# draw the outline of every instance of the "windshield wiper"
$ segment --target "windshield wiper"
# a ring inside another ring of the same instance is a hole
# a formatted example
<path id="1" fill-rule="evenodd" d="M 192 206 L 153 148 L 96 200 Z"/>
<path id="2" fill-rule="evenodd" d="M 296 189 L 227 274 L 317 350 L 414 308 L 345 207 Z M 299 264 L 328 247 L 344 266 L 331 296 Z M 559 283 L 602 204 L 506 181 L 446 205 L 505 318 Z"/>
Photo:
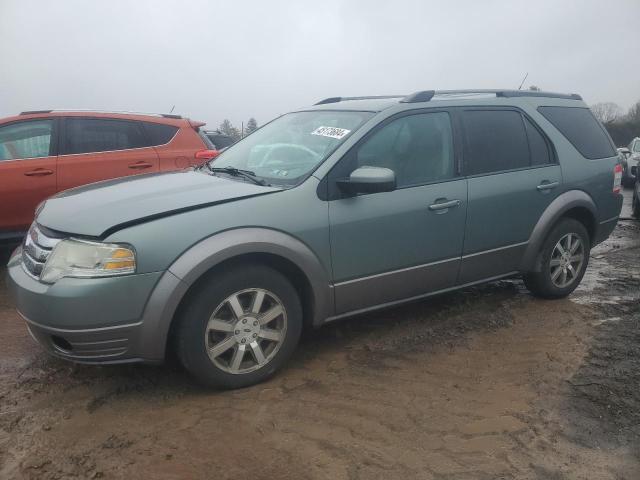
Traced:
<path id="1" fill-rule="evenodd" d="M 233 176 L 246 178 L 258 185 L 265 186 L 269 185 L 266 181 L 257 177 L 254 172 L 248 170 L 238 169 L 234 167 L 213 167 L 208 163 L 206 163 L 208 170 L 213 173 L 225 173 Z"/>

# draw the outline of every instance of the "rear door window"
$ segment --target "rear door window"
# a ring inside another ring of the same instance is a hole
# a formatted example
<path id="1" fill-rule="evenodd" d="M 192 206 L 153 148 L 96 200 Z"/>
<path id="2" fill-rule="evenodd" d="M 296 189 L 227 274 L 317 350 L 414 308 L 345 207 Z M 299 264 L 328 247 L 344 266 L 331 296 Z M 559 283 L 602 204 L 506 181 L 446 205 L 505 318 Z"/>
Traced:
<path id="1" fill-rule="evenodd" d="M 608 135 L 589 109 L 585 107 L 566 107 L 544 106 L 538 108 L 538 111 L 558 129 L 580 153 L 583 156 L 588 159 L 598 159 L 616 156 L 615 150 Z"/>
<path id="2" fill-rule="evenodd" d="M 51 155 L 53 124 L 53 120 L 35 120 L 15 123 L 0 127 L 0 161 L 6 160 L 47 157 Z"/>
<path id="3" fill-rule="evenodd" d="M 133 121 L 105 119 L 77 118 L 66 118 L 65 123 L 64 146 L 63 154 L 73 154 L 92 153 L 124 150 L 149 146 L 139 124 Z"/>
<path id="4" fill-rule="evenodd" d="M 462 115 L 465 138 L 465 170 L 469 176 L 529 167 L 530 163 L 529 144 L 521 114 L 517 111 L 507 110 L 466 110 Z"/>

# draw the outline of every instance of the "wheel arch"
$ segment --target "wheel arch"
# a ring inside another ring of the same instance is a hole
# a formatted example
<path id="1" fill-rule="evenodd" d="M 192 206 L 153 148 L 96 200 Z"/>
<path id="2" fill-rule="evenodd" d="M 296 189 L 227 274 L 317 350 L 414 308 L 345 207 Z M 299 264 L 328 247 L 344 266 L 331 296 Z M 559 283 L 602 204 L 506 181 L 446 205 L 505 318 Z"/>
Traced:
<path id="1" fill-rule="evenodd" d="M 520 266 L 520 272 L 540 271 L 541 267 L 537 261 L 539 252 L 545 239 L 553 227 L 563 218 L 572 218 L 583 223 L 588 231 L 592 245 L 597 235 L 597 208 L 592 198 L 582 190 L 571 190 L 560 195 L 552 201 L 540 217 L 533 230 Z"/>
<path id="2" fill-rule="evenodd" d="M 283 232 L 261 228 L 243 228 L 226 231 L 207 238 L 189 248 L 169 267 L 156 286 L 147 304 L 142 322 L 141 347 L 145 358 L 158 361 L 164 358 L 171 331 L 182 303 L 188 296 L 207 276 L 219 268 L 234 267 L 246 262 L 259 262 L 275 269 L 287 276 L 300 295 L 306 324 L 317 326 L 333 314 L 333 300 L 328 273 L 312 250 L 301 241 Z"/>

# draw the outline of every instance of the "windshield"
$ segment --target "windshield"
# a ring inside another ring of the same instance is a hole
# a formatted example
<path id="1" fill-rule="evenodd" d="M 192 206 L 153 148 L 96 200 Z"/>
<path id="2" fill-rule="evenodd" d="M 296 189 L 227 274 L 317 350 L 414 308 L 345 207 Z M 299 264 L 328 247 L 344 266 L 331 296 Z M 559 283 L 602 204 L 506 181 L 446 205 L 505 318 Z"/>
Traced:
<path id="1" fill-rule="evenodd" d="M 289 186 L 295 185 L 318 165 L 326 159 L 330 153 L 363 124 L 367 120 L 374 115 L 370 112 L 342 111 L 310 111 L 287 114 L 271 122 L 232 146 L 213 161 L 210 165 L 217 168 L 231 167 L 250 171 L 270 184 Z"/>
<path id="2" fill-rule="evenodd" d="M 636 141 L 633 147 L 633 152 L 636 153 L 636 152 L 640 152 L 640 141 Z"/>

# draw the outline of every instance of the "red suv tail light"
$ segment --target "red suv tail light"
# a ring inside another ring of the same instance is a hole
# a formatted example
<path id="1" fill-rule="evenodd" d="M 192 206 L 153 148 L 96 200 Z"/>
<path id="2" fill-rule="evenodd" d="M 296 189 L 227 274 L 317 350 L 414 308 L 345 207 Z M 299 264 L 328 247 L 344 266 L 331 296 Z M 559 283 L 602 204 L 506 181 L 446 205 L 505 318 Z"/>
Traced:
<path id="1" fill-rule="evenodd" d="M 622 180 L 623 168 L 621 164 L 617 164 L 614 168 L 614 174 L 613 193 L 617 194 L 621 192 L 621 184 Z"/>
<path id="2" fill-rule="evenodd" d="M 216 150 L 207 149 L 205 150 L 201 150 L 195 153 L 194 158 L 198 160 L 205 161 L 210 160 L 216 158 L 219 154 L 220 152 Z"/>

